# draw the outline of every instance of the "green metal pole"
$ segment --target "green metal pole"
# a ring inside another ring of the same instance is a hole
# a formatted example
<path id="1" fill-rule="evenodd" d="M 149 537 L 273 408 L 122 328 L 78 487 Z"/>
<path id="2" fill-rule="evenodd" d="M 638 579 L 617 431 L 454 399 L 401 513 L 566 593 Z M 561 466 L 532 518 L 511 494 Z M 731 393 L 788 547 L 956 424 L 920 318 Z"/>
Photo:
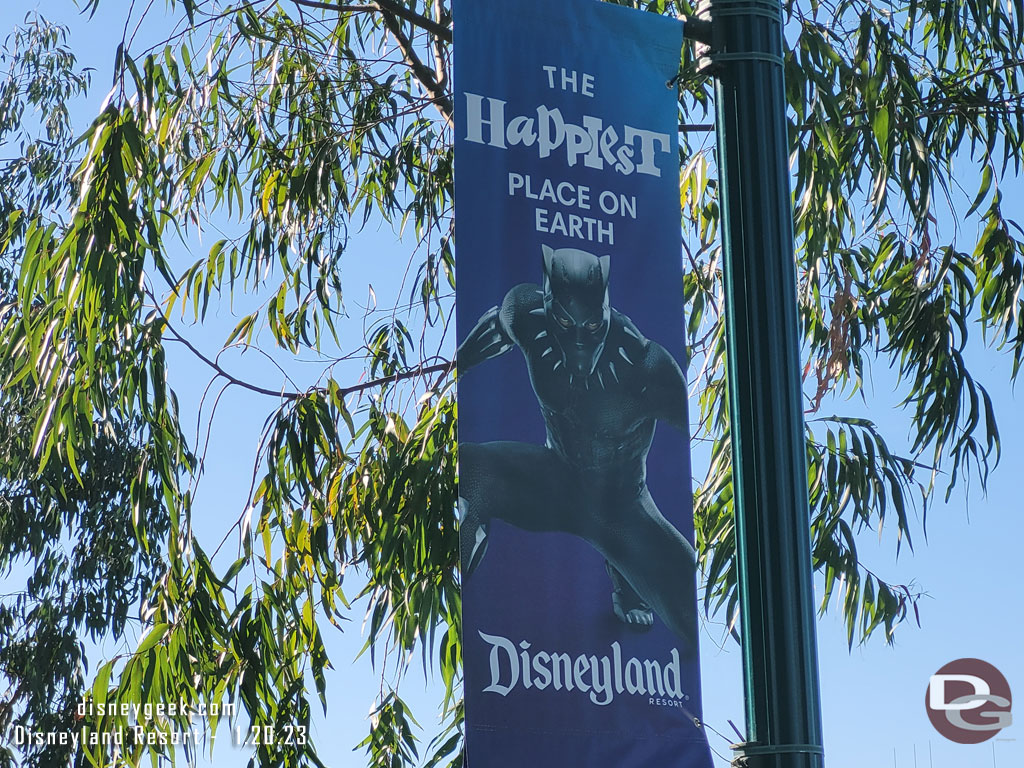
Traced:
<path id="1" fill-rule="evenodd" d="M 798 339 L 798 323 L 782 43 L 782 12 L 779 0 L 710 0 L 712 58 L 716 76 L 716 118 L 722 201 L 728 373 L 746 711 L 747 743 L 736 745 L 734 765 L 749 768 L 822 768 L 823 757 L 809 532 L 809 516 Z"/>

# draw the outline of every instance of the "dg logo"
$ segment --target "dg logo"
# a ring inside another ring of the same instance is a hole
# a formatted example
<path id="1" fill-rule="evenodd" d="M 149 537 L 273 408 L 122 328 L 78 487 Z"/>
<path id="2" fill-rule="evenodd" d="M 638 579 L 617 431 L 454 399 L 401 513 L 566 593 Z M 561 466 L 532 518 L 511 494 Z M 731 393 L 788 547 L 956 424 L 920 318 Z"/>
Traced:
<path id="1" fill-rule="evenodd" d="M 938 732 L 949 740 L 963 744 L 977 744 L 987 740 L 1012 723 L 1010 686 L 1002 673 L 992 665 L 979 659 L 965 658 L 950 662 L 930 677 L 925 703 L 929 719 Z"/>

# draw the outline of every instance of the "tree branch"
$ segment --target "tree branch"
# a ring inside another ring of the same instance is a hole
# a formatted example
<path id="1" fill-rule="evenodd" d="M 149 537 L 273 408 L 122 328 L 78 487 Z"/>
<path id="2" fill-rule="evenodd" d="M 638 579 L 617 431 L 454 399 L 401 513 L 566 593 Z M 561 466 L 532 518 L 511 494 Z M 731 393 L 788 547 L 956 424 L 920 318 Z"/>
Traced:
<path id="1" fill-rule="evenodd" d="M 443 46 L 441 45 L 441 41 L 437 36 L 431 41 L 435 64 L 434 68 L 435 80 L 439 88 L 444 92 L 447 88 L 447 72 Z M 442 0 L 434 0 L 433 5 L 436 23 L 442 24 L 443 16 Z"/>
<path id="2" fill-rule="evenodd" d="M 454 370 L 455 365 L 454 361 L 447 361 L 427 366 L 421 366 L 388 376 L 374 379 L 355 385 L 339 389 L 340 395 L 345 396 L 387 384 L 436 372 L 448 373 Z"/>
<path id="3" fill-rule="evenodd" d="M 225 378 L 229 383 L 257 393 L 292 400 L 304 397 L 304 393 L 268 389 L 241 379 L 227 372 L 219 363 L 205 355 L 187 339 L 176 331 L 164 316 L 164 323 L 167 330 L 175 340 L 181 343 L 187 348 L 199 359 L 216 372 L 218 376 Z"/>
<path id="4" fill-rule="evenodd" d="M 281 390 L 274 390 L 250 383 L 227 372 L 219 363 L 205 355 L 172 327 L 165 317 L 165 326 L 174 339 L 186 346 L 194 355 L 232 385 L 236 385 L 253 392 L 287 400 L 296 400 L 308 396 L 312 393 L 327 392 L 324 387 L 314 387 L 304 392 Z M 338 392 L 344 397 L 353 394 L 388 384 L 437 372 L 449 373 L 454 369 L 454 361 L 446 361 L 428 366 L 420 366 L 387 376 L 374 379 L 347 387 L 339 388 Z"/>
<path id="5" fill-rule="evenodd" d="M 342 12 L 371 12 L 378 11 L 391 14 L 401 18 L 429 32 L 439 39 L 447 43 L 452 43 L 452 34 L 450 29 L 426 16 L 412 11 L 403 5 L 393 0 L 376 0 L 372 4 L 355 5 L 338 4 L 313 0 L 291 0 L 297 5 L 312 8 Z"/>
<path id="6" fill-rule="evenodd" d="M 452 103 L 432 70 L 424 64 L 414 49 L 411 39 L 403 30 L 397 18 L 400 14 L 395 14 L 385 8 L 384 0 L 378 0 L 377 4 L 381 7 L 382 20 L 389 33 L 393 36 L 401 51 L 406 63 L 412 70 L 414 74 L 448 124 L 452 124 L 454 111 Z"/>

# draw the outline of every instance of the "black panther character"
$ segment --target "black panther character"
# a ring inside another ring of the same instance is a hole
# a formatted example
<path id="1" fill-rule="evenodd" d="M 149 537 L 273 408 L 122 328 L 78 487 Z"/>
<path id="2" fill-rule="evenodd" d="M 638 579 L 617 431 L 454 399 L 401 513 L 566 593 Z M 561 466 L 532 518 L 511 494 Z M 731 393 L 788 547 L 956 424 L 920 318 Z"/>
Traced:
<path id="1" fill-rule="evenodd" d="M 687 433 L 685 380 L 678 364 L 662 346 L 643 337 L 629 318 L 610 307 L 608 299 L 609 256 L 599 258 L 583 250 L 543 247 L 543 287 L 524 283 L 511 288 L 500 305 L 485 313 L 456 352 L 460 376 L 476 365 L 518 346 L 522 351 L 546 427 L 545 446 L 509 441 L 460 445 L 460 501 L 463 572 L 469 578 L 485 553 L 490 520 L 496 517 L 524 530 L 568 532 L 584 538 L 604 556 L 613 587 L 613 610 L 620 620 L 641 630 L 652 626 L 654 612 L 693 650 L 696 646 L 696 617 L 693 611 L 696 566 L 694 549 L 659 511 L 646 486 L 646 460 L 659 419 Z"/>

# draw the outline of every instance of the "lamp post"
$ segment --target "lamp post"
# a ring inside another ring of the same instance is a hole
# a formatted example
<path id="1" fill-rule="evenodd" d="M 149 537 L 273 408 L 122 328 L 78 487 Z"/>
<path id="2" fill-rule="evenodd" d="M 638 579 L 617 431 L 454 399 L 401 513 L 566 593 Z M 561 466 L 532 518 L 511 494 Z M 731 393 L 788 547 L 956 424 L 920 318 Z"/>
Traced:
<path id="1" fill-rule="evenodd" d="M 749 768 L 822 768 L 823 757 L 810 548 L 805 444 L 798 342 L 798 320 L 782 44 L 782 9 L 779 0 L 710 0 L 711 59 L 716 77 L 716 123 L 722 206 L 728 377 L 746 713 L 747 741 L 735 746 L 734 765 Z"/>

